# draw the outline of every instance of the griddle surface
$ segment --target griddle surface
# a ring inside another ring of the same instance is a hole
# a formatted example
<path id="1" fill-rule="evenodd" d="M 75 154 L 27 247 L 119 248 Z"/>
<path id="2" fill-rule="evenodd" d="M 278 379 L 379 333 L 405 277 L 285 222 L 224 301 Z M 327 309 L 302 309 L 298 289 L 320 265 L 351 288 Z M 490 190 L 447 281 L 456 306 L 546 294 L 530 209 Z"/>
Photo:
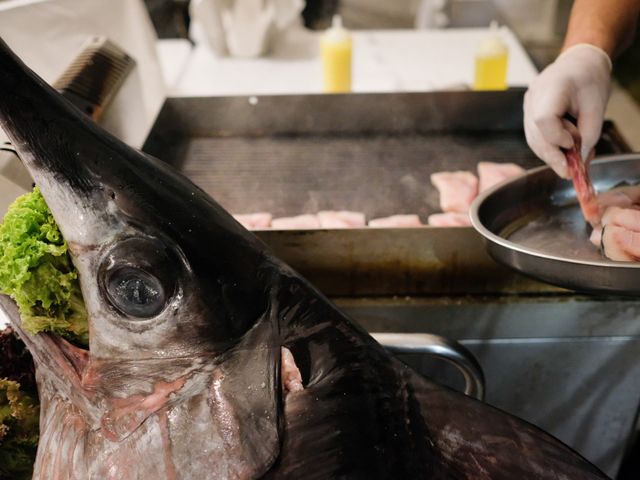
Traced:
<path id="1" fill-rule="evenodd" d="M 172 156 L 164 159 L 175 164 L 197 184 L 233 213 L 268 211 L 278 216 L 311 213 L 326 209 L 345 209 L 365 212 L 368 218 L 404 213 L 418 213 L 426 222 L 426 215 L 440 211 L 438 191 L 430 183 L 430 173 L 446 170 L 475 170 L 478 161 L 515 162 L 527 168 L 539 165 L 518 134 L 492 133 L 489 140 L 486 134 L 460 135 L 442 134 L 438 135 L 350 136 L 309 136 L 254 138 L 238 137 L 200 137 L 180 138 Z"/>
<path id="2" fill-rule="evenodd" d="M 440 211 L 437 190 L 431 185 L 430 176 L 433 172 L 461 170 L 475 171 L 479 161 L 513 162 L 527 168 L 541 165 L 526 144 L 522 127 L 522 101 L 525 90 L 510 90 L 502 92 L 451 92 L 240 97 L 167 98 L 143 150 L 178 168 L 232 213 L 267 211 L 278 217 L 319 211 L 345 209 L 364 212 L 368 218 L 407 213 L 419 214 L 425 223 L 429 214 Z M 617 146 L 604 145 L 604 152 L 615 153 Z"/>

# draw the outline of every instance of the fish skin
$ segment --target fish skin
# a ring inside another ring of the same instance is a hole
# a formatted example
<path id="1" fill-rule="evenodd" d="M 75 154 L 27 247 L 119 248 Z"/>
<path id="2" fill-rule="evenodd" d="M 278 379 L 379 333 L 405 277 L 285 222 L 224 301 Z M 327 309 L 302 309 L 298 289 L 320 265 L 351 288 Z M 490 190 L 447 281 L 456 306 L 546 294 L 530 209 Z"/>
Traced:
<path id="1" fill-rule="evenodd" d="M 90 352 L 83 351 L 47 334 L 25 334 L 14 302 L 0 295 L 0 303 L 35 358 L 41 401 L 41 437 L 33 479 L 223 479 L 230 478 L 302 479 L 374 479 L 431 478 L 435 479 L 606 478 L 601 472 L 559 441 L 519 419 L 422 378 L 393 357 L 298 274 L 272 255 L 269 249 L 195 185 L 163 163 L 131 149 L 89 121 L 19 61 L 4 43 L 0 43 L 0 123 L 5 129 L 40 188 L 70 246 L 90 318 Z M 280 385 L 280 353 L 283 346 L 292 351 L 305 388 L 283 396 Z M 132 297 L 129 285 L 139 294 Z"/>

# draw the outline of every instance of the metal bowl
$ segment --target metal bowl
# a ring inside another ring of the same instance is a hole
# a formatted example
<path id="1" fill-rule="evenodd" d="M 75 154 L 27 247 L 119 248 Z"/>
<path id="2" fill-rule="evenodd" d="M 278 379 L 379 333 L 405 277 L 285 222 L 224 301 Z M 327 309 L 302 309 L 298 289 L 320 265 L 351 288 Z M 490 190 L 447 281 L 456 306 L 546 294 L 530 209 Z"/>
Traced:
<path id="1" fill-rule="evenodd" d="M 555 285 L 584 292 L 635 295 L 640 294 L 640 263 L 610 261 L 589 240 L 590 228 L 584 219 L 579 208 L 572 183 L 559 178 L 549 167 L 541 167 L 530 171 L 522 176 L 506 181 L 483 193 L 472 204 L 470 213 L 473 226 L 483 236 L 489 253 L 495 260 L 524 274 Z M 640 153 L 606 157 L 593 162 L 590 168 L 590 174 L 597 191 L 603 192 L 621 184 L 640 184 Z"/>

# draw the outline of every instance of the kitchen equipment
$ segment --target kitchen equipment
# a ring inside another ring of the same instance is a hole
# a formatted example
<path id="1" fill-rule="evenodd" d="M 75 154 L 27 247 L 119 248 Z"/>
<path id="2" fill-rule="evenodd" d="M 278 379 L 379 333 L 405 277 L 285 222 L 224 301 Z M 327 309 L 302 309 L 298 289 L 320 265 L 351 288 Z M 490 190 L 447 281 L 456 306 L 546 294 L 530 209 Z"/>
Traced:
<path id="1" fill-rule="evenodd" d="M 99 119 L 103 111 L 109 104 L 128 75 L 135 66 L 135 60 L 104 36 L 91 37 L 81 48 L 80 53 L 53 85 L 62 95 L 95 121 Z"/>
<path id="2" fill-rule="evenodd" d="M 479 400 L 483 400 L 485 395 L 485 379 L 481 368 L 473 354 L 458 342 L 446 338 L 431 334 L 382 333 L 370 333 L 382 346 L 395 353 L 416 353 L 442 359 L 450 363 L 462 374 L 465 384 L 464 393 Z"/>
<path id="3" fill-rule="evenodd" d="M 144 146 L 143 150 L 176 166 L 232 213 L 270 211 L 275 217 L 344 209 L 364 212 L 368 219 L 403 213 L 416 213 L 425 221 L 428 215 L 439 211 L 439 196 L 429 181 L 430 173 L 445 170 L 475 170 L 478 160 L 509 161 L 530 168 L 541 164 L 527 147 L 522 130 L 522 88 L 498 92 L 451 92 L 244 97 L 168 98 Z M 422 228 L 405 230 L 392 229 L 289 231 L 285 232 L 267 231 L 257 234 L 329 295 L 377 295 L 393 290 L 395 294 L 434 294 L 539 291 L 558 290 L 526 279 L 498 266 L 484 253 L 476 233 L 466 228 Z M 630 151 L 611 122 L 606 123 L 599 153 Z M 482 278 L 494 278 L 500 282 L 469 281 Z"/>
<path id="4" fill-rule="evenodd" d="M 500 92 L 441 92 L 419 93 L 221 97 L 167 99 L 142 149 L 176 166 L 233 213 L 268 211 L 275 216 L 287 216 L 327 209 L 363 211 L 368 219 L 401 213 L 417 213 L 423 219 L 439 210 L 439 196 L 428 180 L 431 173 L 444 170 L 475 170 L 478 161 L 511 161 L 529 169 L 542 164 L 527 147 L 522 131 L 522 88 Z M 607 123 L 599 150 L 601 154 L 629 151 L 611 123 Z"/>
<path id="5" fill-rule="evenodd" d="M 486 402 L 537 424 L 567 443 L 614 477 L 634 428 L 640 397 L 640 300 L 610 296 L 588 297 L 531 279 L 495 262 L 487 253 L 481 236 L 472 228 L 423 228 L 403 229 L 261 231 L 256 233 L 276 254 L 308 278 L 369 332 L 413 335 L 434 334 L 459 341 L 478 359 L 486 378 Z M 540 165 L 528 148 L 522 130 L 522 89 L 497 92 L 452 92 L 167 99 L 143 148 L 180 169 L 235 214 L 266 209 L 277 215 L 291 215 L 324 208 L 360 208 L 368 217 L 407 212 L 425 216 L 439 210 L 438 198 L 427 178 L 437 170 L 473 169 L 480 160 L 516 162 L 528 168 Z M 463 391 L 465 384 L 459 371 L 443 360 L 405 348 L 396 353 L 401 359 L 433 379 Z M 630 152 L 612 123 L 605 124 L 598 154 Z"/>
<path id="6" fill-rule="evenodd" d="M 80 48 L 80 52 L 53 85 L 63 96 L 95 121 L 98 121 L 129 73 L 133 70 L 136 61 L 105 37 L 97 36 L 88 39 Z M 2 193 L 0 197 L 0 211 L 4 212 L 17 196 L 31 189 L 33 183 L 12 145 L 8 142 L 0 146 L 0 185 Z"/>
<path id="7" fill-rule="evenodd" d="M 479 196 L 472 206 L 471 215 L 473 225 L 486 240 L 490 255 L 500 262 L 535 278 L 561 286 L 587 292 L 627 294 L 637 296 L 640 292 L 640 264 L 629 262 L 616 262 L 608 260 L 589 240 L 589 230 L 577 202 L 573 185 L 558 178 L 550 168 L 542 167 L 512 181 L 507 182 Z M 640 183 L 640 154 L 618 155 L 592 162 L 590 169 L 591 178 L 598 191 L 607 191 L 623 181 L 632 184 Z"/>

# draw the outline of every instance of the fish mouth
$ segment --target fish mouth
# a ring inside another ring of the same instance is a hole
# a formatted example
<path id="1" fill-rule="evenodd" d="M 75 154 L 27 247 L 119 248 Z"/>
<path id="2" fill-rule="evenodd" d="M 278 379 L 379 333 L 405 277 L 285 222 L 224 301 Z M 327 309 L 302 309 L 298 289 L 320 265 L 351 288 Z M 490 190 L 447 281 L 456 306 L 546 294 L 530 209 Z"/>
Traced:
<path id="1" fill-rule="evenodd" d="M 82 379 L 88 367 L 90 355 L 88 350 L 75 346 L 65 339 L 50 333 L 41 333 L 32 335 L 25 331 L 21 319 L 17 305 L 8 295 L 0 294 L 0 307 L 6 314 L 11 325 L 25 344 L 33 357 L 39 377 L 39 395 L 53 392 L 45 390 L 57 391 L 62 393 L 80 408 L 86 412 L 93 411 L 90 402 L 94 398 L 94 394 L 83 387 Z"/>
<path id="2" fill-rule="evenodd" d="M 43 332 L 35 335 L 28 333 L 24 328 L 18 308 L 13 299 L 6 295 L 0 293 L 0 308 L 6 313 L 11 325 L 28 348 L 37 364 L 45 366 L 52 370 L 64 372 L 69 381 L 79 382 L 86 368 L 89 357 L 89 350 L 80 347 L 57 335 Z"/>
<path id="3" fill-rule="evenodd" d="M 71 369 L 68 373 L 68 376 L 72 376 L 80 380 L 82 379 L 89 363 L 89 349 L 80 347 L 73 344 L 64 338 L 50 333 L 43 333 L 54 346 L 58 355 L 62 356 L 65 362 L 69 365 Z"/>

